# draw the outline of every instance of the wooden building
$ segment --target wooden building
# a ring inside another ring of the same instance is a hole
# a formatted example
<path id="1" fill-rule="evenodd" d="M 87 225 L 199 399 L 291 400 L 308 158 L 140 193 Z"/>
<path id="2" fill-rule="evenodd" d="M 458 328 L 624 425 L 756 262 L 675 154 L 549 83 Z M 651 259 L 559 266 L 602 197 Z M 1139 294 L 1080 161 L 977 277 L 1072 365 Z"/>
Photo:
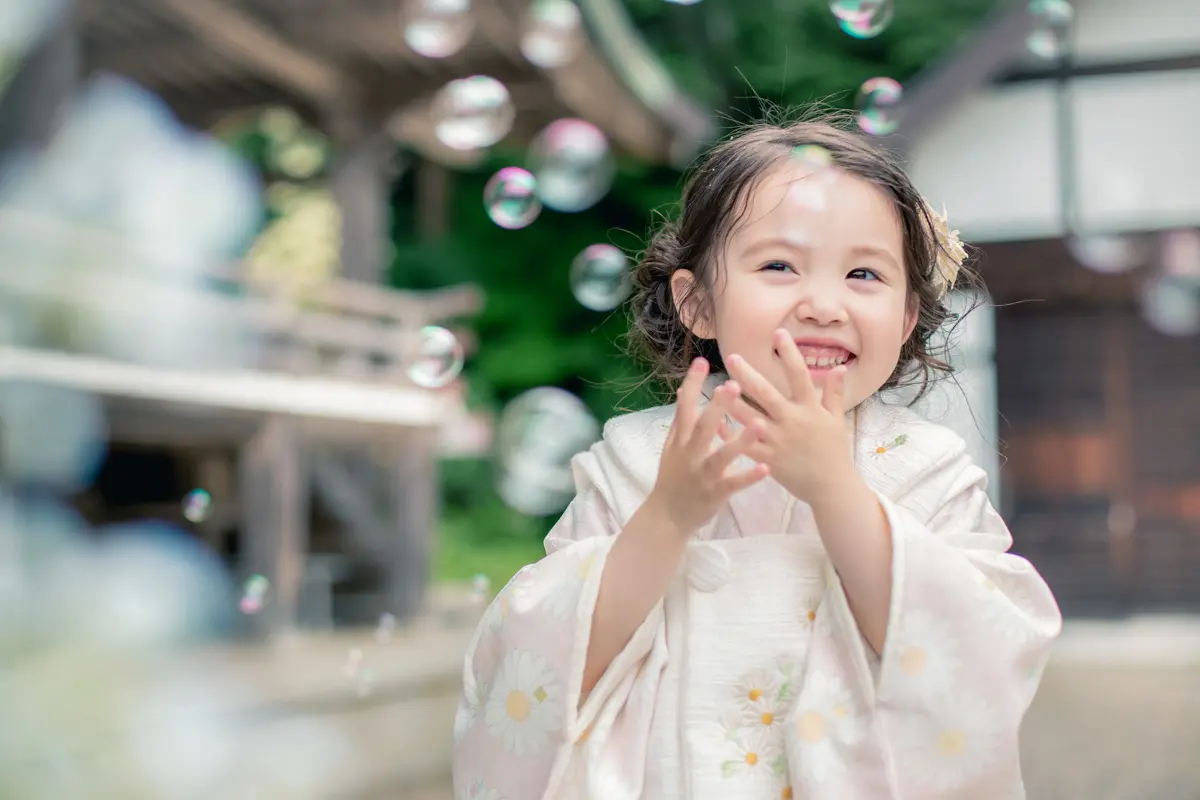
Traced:
<path id="1" fill-rule="evenodd" d="M 55 385 L 103 397 L 110 439 L 108 460 L 81 506 L 95 523 L 149 515 L 183 524 L 179 500 L 193 486 L 210 492 L 215 512 L 195 526 L 198 534 L 229 554 L 239 575 L 262 574 L 271 581 L 273 601 L 257 620 L 270 631 L 340 620 L 364 622 L 387 612 L 407 618 L 424 602 L 436 509 L 438 428 L 457 415 L 458 392 L 424 390 L 406 377 L 403 364 L 421 327 L 471 316 L 484 300 L 471 285 L 416 295 L 382 288 L 388 242 L 389 184 L 398 143 L 417 151 L 425 232 L 440 234 L 447 171 L 462 156 L 437 143 L 428 99 L 451 79 L 482 73 L 502 81 L 510 91 L 517 117 L 509 141 L 520 144 L 557 117 L 582 117 L 600 126 L 617 150 L 657 164 L 687 161 L 712 133 L 709 116 L 678 91 L 625 18 L 619 0 L 579 0 L 580 23 L 571 58 L 556 67 L 535 68 L 518 47 L 530 3 L 525 0 L 472 0 L 470 38 L 458 52 L 436 60 L 411 51 L 403 35 L 403 0 L 358 0 L 321 4 L 279 0 L 75 0 L 27 55 L 0 105 L 0 154 L 49 142 L 73 93 L 93 74 L 116 73 L 159 95 L 183 123 L 206 130 L 236 114 L 281 106 L 293 109 L 332 143 L 336 155 L 328 179 L 341 214 L 341 276 L 318 287 L 301 302 L 251 282 L 237 265 L 212 277 L 224 304 L 267 343 L 250 369 L 215 371 L 121 363 L 43 341 L 6 341 L 0 355 L 0 380 Z M 0 290 L 19 303 L 31 288 L 9 280 Z"/>
<path id="2" fill-rule="evenodd" d="M 953 56 L 913 83 L 901 131 L 889 143 L 906 156 L 918 186 L 980 252 L 979 264 L 994 306 L 972 320 L 975 370 L 991 377 L 974 385 L 971 399 L 979 429 L 965 416 L 962 430 L 982 449 L 1003 442 L 993 470 L 997 499 L 1014 532 L 1016 550 L 1029 556 L 1046 575 L 1067 614 L 1114 614 L 1200 607 L 1200 335 L 1165 335 L 1147 323 L 1141 301 L 1143 290 L 1161 274 L 1169 235 L 1192 241 L 1200 224 L 1200 154 L 1193 141 L 1200 118 L 1200 22 L 1195 4 L 1164 1 L 1079 0 L 1064 56 L 1049 62 L 1030 53 L 1025 40 L 1037 25 L 1022 1 L 1011 4 Z M 1175 272 L 1200 283 L 1197 253 L 1175 253 Z M 1126 264 L 1096 262 L 1104 256 L 1130 258 Z"/>

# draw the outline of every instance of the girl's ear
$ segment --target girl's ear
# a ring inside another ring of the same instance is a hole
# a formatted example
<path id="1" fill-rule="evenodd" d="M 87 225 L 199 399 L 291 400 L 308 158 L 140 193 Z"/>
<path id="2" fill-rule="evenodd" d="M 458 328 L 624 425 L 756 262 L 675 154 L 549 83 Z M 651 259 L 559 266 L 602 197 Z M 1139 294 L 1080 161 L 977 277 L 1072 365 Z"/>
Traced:
<path id="1" fill-rule="evenodd" d="M 920 308 L 920 300 L 915 292 L 910 294 L 910 301 L 906 310 L 905 327 L 903 342 L 908 342 L 912 335 L 919 320 Z"/>
<path id="2" fill-rule="evenodd" d="M 684 269 L 678 269 L 671 275 L 670 284 L 673 301 L 683 323 L 693 335 L 700 339 L 714 339 L 711 321 L 705 307 L 702 289 L 697 283 L 694 272 Z"/>

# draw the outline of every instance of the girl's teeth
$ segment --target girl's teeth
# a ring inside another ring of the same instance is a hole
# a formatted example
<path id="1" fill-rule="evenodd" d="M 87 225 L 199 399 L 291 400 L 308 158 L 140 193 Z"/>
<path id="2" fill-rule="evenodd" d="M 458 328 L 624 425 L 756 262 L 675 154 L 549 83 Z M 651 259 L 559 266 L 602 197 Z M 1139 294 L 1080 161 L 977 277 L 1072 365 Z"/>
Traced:
<path id="1" fill-rule="evenodd" d="M 810 367 L 824 368 L 837 366 L 843 364 L 847 359 L 844 357 L 833 357 L 823 356 L 821 357 L 810 357 L 806 358 L 806 364 Z"/>

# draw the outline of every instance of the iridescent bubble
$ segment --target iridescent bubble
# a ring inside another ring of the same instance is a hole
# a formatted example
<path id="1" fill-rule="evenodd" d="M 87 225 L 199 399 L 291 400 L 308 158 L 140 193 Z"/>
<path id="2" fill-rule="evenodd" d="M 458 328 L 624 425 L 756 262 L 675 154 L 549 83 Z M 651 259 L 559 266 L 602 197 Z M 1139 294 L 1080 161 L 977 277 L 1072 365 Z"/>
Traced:
<path id="1" fill-rule="evenodd" d="M 469 151 L 489 147 L 500 141 L 511 131 L 515 116 L 515 111 L 507 88 L 497 80 L 487 76 L 477 75 L 451 81 L 438 92 L 433 101 L 432 114 L 435 121 L 435 136 L 446 146 L 456 150 Z"/>
<path id="2" fill-rule="evenodd" d="M 380 618 L 375 631 L 375 639 L 378 644 L 386 644 L 391 642 L 396 630 L 398 622 L 396 616 L 390 613 L 383 613 Z"/>
<path id="3" fill-rule="evenodd" d="M 1095 272 L 1103 274 L 1119 274 L 1133 270 L 1144 262 L 1147 256 L 1144 245 L 1133 237 L 1116 235 L 1079 235 L 1068 238 L 1066 242 L 1068 249 L 1077 261 L 1085 267 Z"/>
<path id="4" fill-rule="evenodd" d="M 542 516 L 559 512 L 569 503 L 574 493 L 574 482 L 570 465 L 571 459 L 594 443 L 600 435 L 600 426 L 588 409 L 577 397 L 559 388 L 541 387 L 522 394 L 506 406 L 497 423 L 495 442 L 497 462 L 497 491 L 503 501 L 513 509 L 530 516 Z"/>
<path id="5" fill-rule="evenodd" d="M 267 594 L 270 587 L 270 582 L 264 575 L 256 574 L 247 579 L 244 585 L 242 596 L 239 602 L 239 607 L 243 614 L 255 615 L 261 612 L 265 604 Z"/>
<path id="6" fill-rule="evenodd" d="M 353 678 L 359 675 L 363 660 L 363 651 L 358 648 L 353 648 L 347 652 L 347 657 L 343 665 L 343 673 L 349 678 Z"/>
<path id="7" fill-rule="evenodd" d="M 789 197 L 804 207 L 821 212 L 826 206 L 828 190 L 836 176 L 833 156 L 827 149 L 818 145 L 809 144 L 795 147 L 792 151 L 792 159 L 805 167 L 806 175 L 792 183 L 789 189 Z"/>
<path id="8" fill-rule="evenodd" d="M 837 19 L 840 28 L 846 33 L 854 38 L 865 39 L 876 37 L 888 27 L 894 18 L 894 0 L 834 0 L 830 4 L 831 11 Z"/>
<path id="9" fill-rule="evenodd" d="M 833 165 L 834 159 L 831 153 L 824 147 L 813 144 L 796 146 L 792 151 L 792 158 L 815 169 L 822 169 Z"/>
<path id="10" fill-rule="evenodd" d="M 578 212 L 591 207 L 607 193 L 615 177 L 616 165 L 606 137 L 596 126 L 583 120 L 572 118 L 564 118 L 551 123 L 537 135 L 531 145 L 529 159 L 530 170 L 537 179 L 537 192 L 542 202 L 548 207 L 561 212 Z"/>
<path id="11" fill-rule="evenodd" d="M 570 274 L 570 283 L 573 294 L 581 305 L 594 311 L 607 311 L 616 308 L 628 297 L 631 289 L 631 278 L 628 268 L 628 260 L 621 250 L 610 244 L 594 244 L 581 251 L 572 262 Z"/>
<path id="12" fill-rule="evenodd" d="M 536 180 L 532 174 L 526 170 L 518 167 L 505 167 L 498 171 L 487 183 L 484 190 L 484 204 L 489 217 L 499 226 L 508 229 L 518 229 L 526 227 L 538 217 L 542 209 L 541 203 L 536 194 Z"/>
<path id="13" fill-rule="evenodd" d="M 698 4 L 702 0 L 665 0 L 670 4 L 684 6 L 690 6 Z"/>
<path id="14" fill-rule="evenodd" d="M 1142 296 L 1142 309 L 1147 322 L 1158 331 L 1169 336 L 1184 337 L 1200 333 L 1200 285 L 1190 279 L 1169 275 L 1162 275 L 1150 281 L 1144 286 Z"/>
<path id="15" fill-rule="evenodd" d="M 1027 47 L 1034 55 L 1048 60 L 1059 58 L 1065 50 L 1067 44 L 1069 31 L 1074 15 L 1073 5 L 1065 0 L 1031 0 L 1029 4 L 1029 12 L 1035 19 L 1035 28 L 1028 36 L 1026 42 Z"/>
<path id="16" fill-rule="evenodd" d="M 559 67 L 569 62 L 577 55 L 581 42 L 581 17 L 577 6 L 570 0 L 534 0 L 526 13 L 519 45 L 522 53 L 529 62 L 544 69 Z"/>
<path id="17" fill-rule="evenodd" d="M 415 52 L 430 58 L 444 58 L 458 52 L 469 40 L 473 31 L 474 21 L 471 13 L 470 0 L 408 0 L 401 16 L 405 42 Z"/>
<path id="18" fill-rule="evenodd" d="M 185 496 L 182 503 L 182 513 L 185 519 L 194 523 L 199 523 L 207 519 L 211 512 L 212 502 L 210 494 L 202 489 L 194 489 Z"/>
<path id="19" fill-rule="evenodd" d="M 1163 273 L 1169 276 L 1200 283 L 1200 230 L 1192 229 L 1178 229 L 1164 232 L 1161 236 L 1161 259 Z"/>
<path id="20" fill-rule="evenodd" d="M 895 132 L 898 126 L 898 114 L 903 95 L 903 89 L 900 83 L 892 78 L 878 77 L 867 80 L 861 87 L 858 96 L 858 123 L 861 129 L 870 135 L 883 136 Z"/>
<path id="21" fill-rule="evenodd" d="M 447 329 L 437 326 L 425 326 L 420 332 L 415 353 L 407 371 L 409 378 L 417 385 L 424 388 L 439 388 L 448 384 L 456 378 L 463 368 L 465 357 L 464 348 L 455 335 Z"/>
<path id="22" fill-rule="evenodd" d="M 472 577 L 471 586 L 471 600 L 478 603 L 486 602 L 490 593 L 491 585 L 491 580 L 486 574 L 478 573 Z"/>

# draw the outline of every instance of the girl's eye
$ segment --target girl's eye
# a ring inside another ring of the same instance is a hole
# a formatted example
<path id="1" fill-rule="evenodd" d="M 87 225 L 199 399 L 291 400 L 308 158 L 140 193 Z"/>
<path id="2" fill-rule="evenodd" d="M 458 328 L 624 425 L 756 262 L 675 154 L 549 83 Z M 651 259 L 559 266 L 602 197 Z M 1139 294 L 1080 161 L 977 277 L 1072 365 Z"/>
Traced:
<path id="1" fill-rule="evenodd" d="M 778 271 L 791 270 L 792 268 L 787 264 L 783 262 L 769 262 L 762 267 L 761 270 L 772 271 Z"/>
<path id="2" fill-rule="evenodd" d="M 866 268 L 858 268 L 850 272 L 847 277 L 856 279 L 871 280 L 880 280 L 880 276 L 873 270 Z"/>

